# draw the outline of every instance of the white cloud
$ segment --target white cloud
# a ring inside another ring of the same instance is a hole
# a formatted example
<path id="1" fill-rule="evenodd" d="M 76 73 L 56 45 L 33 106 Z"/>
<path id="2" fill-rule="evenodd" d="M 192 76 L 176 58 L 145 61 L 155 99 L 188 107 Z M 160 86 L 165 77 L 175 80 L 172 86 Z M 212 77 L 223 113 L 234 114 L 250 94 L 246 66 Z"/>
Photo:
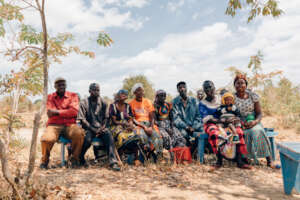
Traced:
<path id="1" fill-rule="evenodd" d="M 130 7 L 134 7 L 141 8 L 145 6 L 145 5 L 149 3 L 147 0 L 126 0 L 126 6 Z"/>
<path id="2" fill-rule="evenodd" d="M 199 30 L 183 34 L 169 34 L 154 48 L 147 49 L 132 57 L 113 58 L 104 56 L 99 56 L 94 60 L 84 59 L 80 56 L 74 55 L 64 60 L 64 68 L 59 68 L 59 66 L 52 66 L 50 73 L 54 80 L 54 75 L 59 74 L 68 78 L 71 80 L 70 89 L 74 91 L 79 91 L 83 94 L 87 94 L 88 84 L 93 82 L 89 80 L 98 80 L 102 86 L 103 95 L 110 96 L 120 88 L 125 77 L 132 75 L 145 74 L 154 85 L 156 89 L 161 88 L 166 90 L 176 96 L 176 83 L 181 80 L 187 81 L 189 88 L 195 90 L 201 86 L 201 82 L 207 79 L 212 78 L 222 79 L 224 71 L 222 70 L 216 71 L 213 78 L 208 76 L 211 69 L 217 69 L 220 65 L 219 61 L 216 61 L 218 47 L 220 43 L 232 34 L 226 23 L 217 23 L 210 26 L 205 27 Z"/>
<path id="3" fill-rule="evenodd" d="M 176 0 L 174 3 L 174 0 L 170 2 L 168 2 L 167 7 L 168 10 L 172 12 L 174 12 L 178 10 L 180 8 L 185 4 L 185 0 Z"/>
<path id="4" fill-rule="evenodd" d="M 47 25 L 49 29 L 55 32 L 70 32 L 74 33 L 93 32 L 102 30 L 109 27 L 118 27 L 130 29 L 137 30 L 141 28 L 145 20 L 142 18 L 135 19 L 132 15 L 131 11 L 121 12 L 117 5 L 119 1 L 113 0 L 106 0 L 106 2 L 95 0 L 90 0 L 90 6 L 86 5 L 83 0 L 52 0 L 46 2 L 46 15 Z M 27 11 L 25 21 L 30 24 L 40 28 L 40 18 L 37 12 Z M 131 0 L 130 6 L 142 7 L 146 2 L 145 0 L 135 1 Z M 107 4 L 112 4 L 114 7 L 106 7 Z"/>

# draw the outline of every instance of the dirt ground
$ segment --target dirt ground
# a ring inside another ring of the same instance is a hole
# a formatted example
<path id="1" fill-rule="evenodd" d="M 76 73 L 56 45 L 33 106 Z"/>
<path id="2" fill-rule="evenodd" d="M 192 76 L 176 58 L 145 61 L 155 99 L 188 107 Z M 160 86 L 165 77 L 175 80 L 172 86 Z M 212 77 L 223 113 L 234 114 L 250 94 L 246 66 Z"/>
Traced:
<path id="1" fill-rule="evenodd" d="M 229 162 L 225 162 L 225 166 L 221 169 L 213 172 L 209 172 L 210 166 L 214 161 L 214 155 L 206 155 L 206 164 L 201 165 L 195 161 L 192 165 L 172 167 L 165 165 L 158 165 L 150 164 L 146 166 L 134 167 L 136 166 L 124 166 L 121 172 L 114 172 L 110 170 L 105 166 L 97 164 L 92 164 L 92 151 L 89 149 L 88 156 L 91 162 L 89 168 L 73 169 L 57 167 L 60 161 L 59 154 L 60 146 L 56 144 L 51 157 L 51 164 L 52 168 L 46 171 L 39 169 L 40 149 L 40 145 L 38 145 L 38 150 L 36 166 L 33 180 L 43 188 L 36 192 L 44 193 L 45 199 L 97 199 L 106 200 L 110 199 L 115 200 L 165 200 L 169 199 L 180 200 L 224 200 L 233 199 L 246 200 L 250 199 L 271 200 L 300 199 L 300 195 L 294 191 L 292 195 L 288 196 L 284 194 L 281 170 L 275 170 L 267 168 L 265 160 L 261 160 L 261 165 L 254 166 L 252 170 L 242 170 L 236 167 L 234 163 Z M 23 139 L 25 146 L 21 151 L 17 153 L 18 157 L 9 162 L 14 165 L 18 163 L 25 168 L 27 165 L 27 159 L 29 152 L 29 142 L 31 133 L 31 129 L 21 129 L 18 133 Z M 276 138 L 276 142 L 285 141 L 300 141 L 300 135 L 296 134 L 294 130 L 282 130 L 278 129 L 279 134 Z M 9 187 L 4 183 L 3 177 L 0 176 L 0 194 Z M 264 123 L 266 127 L 272 127 L 272 121 L 267 119 Z M 280 164 L 278 152 L 276 163 Z"/>

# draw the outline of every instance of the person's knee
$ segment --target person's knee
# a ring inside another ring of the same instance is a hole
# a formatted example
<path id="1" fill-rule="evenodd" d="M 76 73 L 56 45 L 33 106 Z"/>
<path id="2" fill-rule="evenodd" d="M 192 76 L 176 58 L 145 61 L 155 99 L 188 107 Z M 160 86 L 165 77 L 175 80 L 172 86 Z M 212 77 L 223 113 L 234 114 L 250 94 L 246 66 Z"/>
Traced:
<path id="1" fill-rule="evenodd" d="M 42 142 L 53 143 L 57 142 L 58 136 L 57 138 L 55 131 L 50 128 L 47 127 L 46 130 L 41 137 L 40 141 Z"/>
<path id="2" fill-rule="evenodd" d="M 84 129 L 83 129 L 80 127 L 76 125 L 71 125 L 69 128 L 69 132 L 68 136 L 69 135 L 71 139 L 84 139 L 85 135 L 85 133 Z"/>

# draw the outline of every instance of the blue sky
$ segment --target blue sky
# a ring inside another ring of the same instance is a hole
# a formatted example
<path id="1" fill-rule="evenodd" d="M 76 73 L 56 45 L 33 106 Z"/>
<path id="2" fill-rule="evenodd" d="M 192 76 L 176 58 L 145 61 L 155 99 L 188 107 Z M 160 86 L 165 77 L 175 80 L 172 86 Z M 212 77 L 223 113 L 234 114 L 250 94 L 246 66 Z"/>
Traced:
<path id="1" fill-rule="evenodd" d="M 194 91 L 201 86 L 203 81 L 208 79 L 213 80 L 218 88 L 231 82 L 231 76 L 224 70 L 230 66 L 235 66 L 245 71 L 250 57 L 260 49 L 264 55 L 263 67 L 265 72 L 276 70 L 283 70 L 285 76 L 292 80 L 294 84 L 300 84 L 299 74 L 300 50 L 300 4 L 299 0 L 280 1 L 280 6 L 286 13 L 277 20 L 270 17 L 259 17 L 247 25 L 247 12 L 241 12 L 234 18 L 224 15 L 227 0 L 101 0 L 47 0 L 46 5 L 46 12 L 49 31 L 53 34 L 61 32 L 70 32 L 74 34 L 75 38 L 74 44 L 78 45 L 84 50 L 90 50 L 96 52 L 96 58 L 92 59 L 74 54 L 64 58 L 62 64 L 53 64 L 50 69 L 50 79 L 51 91 L 53 91 L 53 80 L 59 75 L 67 78 L 69 90 L 78 92 L 83 95 L 88 94 L 88 85 L 93 82 L 98 82 L 101 86 L 102 95 L 109 96 L 121 88 L 123 79 L 131 75 L 143 74 L 147 76 L 156 89 L 164 89 L 176 96 L 176 83 L 182 80 L 186 81 L 190 90 Z M 106 48 L 97 46 L 95 39 L 99 30 L 107 31 L 114 40 L 112 47 Z M 26 22 L 36 27 L 40 27 L 39 16 L 29 11 L 26 14 Z"/>

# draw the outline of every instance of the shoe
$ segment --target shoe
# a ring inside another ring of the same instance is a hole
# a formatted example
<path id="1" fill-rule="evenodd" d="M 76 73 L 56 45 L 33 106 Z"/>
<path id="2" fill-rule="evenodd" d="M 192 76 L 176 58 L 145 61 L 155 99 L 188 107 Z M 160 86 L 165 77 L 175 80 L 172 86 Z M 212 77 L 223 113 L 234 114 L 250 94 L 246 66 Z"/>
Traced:
<path id="1" fill-rule="evenodd" d="M 117 163 L 115 163 L 111 165 L 110 168 L 114 171 L 120 171 L 121 170 Z"/>
<path id="2" fill-rule="evenodd" d="M 75 169 L 80 167 L 80 165 L 79 161 L 73 158 L 70 159 L 71 164 L 71 168 Z"/>
<path id="3" fill-rule="evenodd" d="M 87 162 L 85 161 L 87 160 L 81 160 L 79 164 L 81 167 L 88 168 L 89 166 Z"/>
<path id="4" fill-rule="evenodd" d="M 238 168 L 242 169 L 246 169 L 250 170 L 253 168 L 251 166 L 247 164 L 242 164 L 244 165 L 238 165 Z"/>
<path id="5" fill-rule="evenodd" d="M 277 164 L 276 165 L 272 163 L 268 164 L 267 165 L 267 166 L 273 169 L 281 169 L 281 166 Z"/>
<path id="6" fill-rule="evenodd" d="M 47 170 L 48 168 L 48 164 L 44 163 L 41 163 L 40 165 L 40 169 Z"/>
<path id="7" fill-rule="evenodd" d="M 211 166 L 208 171 L 209 172 L 213 172 L 221 168 L 222 166 L 223 165 L 216 164 L 212 166 Z"/>
<path id="8" fill-rule="evenodd" d="M 244 163 L 250 165 L 250 163 L 249 159 L 248 159 L 244 157 L 242 159 L 243 164 Z"/>

